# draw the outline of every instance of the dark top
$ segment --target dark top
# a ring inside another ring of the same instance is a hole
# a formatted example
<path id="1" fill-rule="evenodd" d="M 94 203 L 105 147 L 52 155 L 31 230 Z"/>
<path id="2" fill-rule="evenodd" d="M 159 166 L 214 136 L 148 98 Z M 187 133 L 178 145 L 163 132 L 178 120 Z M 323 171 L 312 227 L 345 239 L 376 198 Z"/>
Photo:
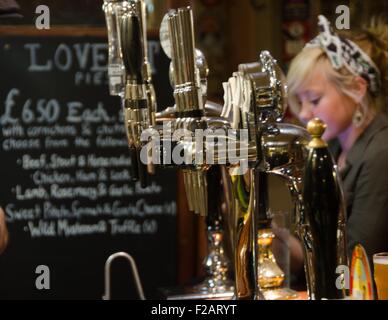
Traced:
<path id="1" fill-rule="evenodd" d="M 379 113 L 357 140 L 352 147 L 348 154 L 345 167 L 341 171 L 346 202 L 348 218 L 347 225 L 347 235 L 349 259 L 355 245 L 359 243 L 364 247 L 369 257 L 371 264 L 373 253 L 384 252 L 388 251 L 388 119 Z M 339 155 L 338 148 L 335 153 Z"/>

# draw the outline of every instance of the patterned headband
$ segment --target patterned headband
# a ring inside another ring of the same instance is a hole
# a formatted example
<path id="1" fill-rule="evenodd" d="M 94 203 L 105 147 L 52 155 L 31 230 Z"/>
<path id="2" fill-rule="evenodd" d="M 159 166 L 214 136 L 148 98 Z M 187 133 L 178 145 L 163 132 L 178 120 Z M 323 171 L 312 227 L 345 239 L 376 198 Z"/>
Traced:
<path id="1" fill-rule="evenodd" d="M 318 15 L 318 19 L 319 35 L 309 42 L 305 47 L 319 47 L 323 49 L 330 60 L 333 68 L 337 70 L 344 66 L 355 75 L 361 76 L 363 78 L 368 82 L 371 93 L 376 96 L 379 94 L 381 85 L 380 73 L 378 68 L 367 54 L 357 45 L 353 42 L 345 38 L 341 38 L 331 29 L 329 21 L 322 15 Z"/>

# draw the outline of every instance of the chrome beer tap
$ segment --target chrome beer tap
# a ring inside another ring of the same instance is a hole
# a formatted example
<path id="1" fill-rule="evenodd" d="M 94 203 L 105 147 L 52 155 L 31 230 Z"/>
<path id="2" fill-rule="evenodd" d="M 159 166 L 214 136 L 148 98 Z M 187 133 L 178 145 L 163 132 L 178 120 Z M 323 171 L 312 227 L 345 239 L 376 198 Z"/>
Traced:
<path id="1" fill-rule="evenodd" d="M 146 35 L 144 2 L 134 0 L 123 2 L 122 6 L 116 8 L 117 20 L 118 44 L 125 69 L 125 91 L 120 94 L 123 98 L 124 116 L 132 162 L 133 176 L 138 179 L 145 185 L 145 162 L 149 163 L 149 159 L 155 160 L 154 154 L 147 153 L 147 159 L 140 159 L 141 151 L 147 141 L 141 141 L 141 134 L 151 130 L 161 132 L 162 150 L 161 155 L 162 165 L 171 165 L 164 162 L 164 143 L 175 146 L 179 145 L 192 156 L 190 161 L 179 165 L 184 171 L 184 178 L 188 202 L 191 210 L 207 218 L 209 249 L 209 254 L 204 263 L 209 275 L 205 281 L 194 289 L 202 294 L 209 294 L 224 293 L 232 289 L 231 283 L 228 277 L 228 263 L 223 250 L 223 233 L 220 206 L 216 198 L 217 190 L 221 188 L 219 172 L 219 168 L 212 168 L 202 161 L 198 162 L 194 161 L 196 143 L 203 145 L 203 141 L 188 142 L 165 135 L 160 125 L 168 124 L 170 131 L 178 129 L 186 130 L 194 135 L 196 129 L 205 129 L 210 126 L 223 127 L 227 122 L 219 117 L 221 107 L 214 103 L 206 102 L 206 96 L 208 68 L 204 57 L 199 50 L 195 50 L 194 41 L 193 17 L 191 8 L 181 8 L 168 14 L 168 22 L 169 38 L 171 42 L 172 54 L 171 78 L 174 85 L 175 106 L 158 114 L 154 119 L 153 115 L 156 108 L 153 102 L 154 93 L 150 79 L 150 70 L 146 55 Z M 171 118 L 165 120 L 166 115 Z M 212 184 L 208 184 L 211 178 Z"/>
<path id="2" fill-rule="evenodd" d="M 204 116 L 202 94 L 199 84 L 199 72 L 196 66 L 195 57 L 194 32 L 192 10 L 189 8 L 180 8 L 176 10 L 169 11 L 167 20 L 171 46 L 172 68 L 172 77 L 174 85 L 175 113 L 176 119 L 174 129 L 186 130 L 189 132 L 195 133 L 195 129 L 204 129 L 205 123 L 200 120 Z M 183 173 L 185 186 L 187 190 L 189 209 L 204 216 L 207 210 L 206 205 L 207 205 L 206 196 L 203 192 L 205 184 L 203 170 L 195 170 L 190 165 Z M 189 145 L 185 150 L 191 146 Z"/>
<path id="3" fill-rule="evenodd" d="M 155 115 L 157 108 L 156 96 L 154 87 L 152 81 L 152 73 L 151 66 L 148 60 L 148 49 L 147 26 L 147 15 L 146 4 L 144 0 L 138 0 L 138 10 L 140 13 L 140 18 L 141 26 L 143 37 L 144 55 L 143 68 L 144 80 L 145 78 L 146 91 L 148 102 L 148 110 L 150 121 L 150 125 L 153 126 L 155 125 Z"/>
<path id="4" fill-rule="evenodd" d="M 287 89 L 284 76 L 276 62 L 267 51 L 261 51 L 258 62 L 241 65 L 225 85 L 225 104 L 223 108 L 206 100 L 206 79 L 208 70 L 205 59 L 195 48 L 192 10 L 188 7 L 170 11 L 165 18 L 168 44 L 167 56 L 171 57 L 170 80 L 173 86 L 175 105 L 157 113 L 146 55 L 145 9 L 143 1 L 128 1 L 119 24 L 120 43 L 126 78 L 124 96 L 125 121 L 135 176 L 145 183 L 146 163 L 159 163 L 163 166 L 175 166 L 183 170 L 184 183 L 189 209 L 207 218 L 210 253 L 205 262 L 208 272 L 207 279 L 193 290 L 209 294 L 229 291 L 232 287 L 226 275 L 229 268 L 224 250 L 225 241 L 230 240 L 233 254 L 235 279 L 234 290 L 236 299 L 264 299 L 269 297 L 268 292 L 279 286 L 285 277 L 268 250 L 273 237 L 268 182 L 270 174 L 281 177 L 288 188 L 293 200 L 293 212 L 297 233 L 304 246 L 306 275 L 310 298 L 325 297 L 317 283 L 321 280 L 316 252 L 317 226 L 312 227 L 313 211 L 307 202 L 309 191 L 302 188 L 307 174 L 305 170 L 308 158 L 310 135 L 304 128 L 282 122 L 287 102 Z M 147 141 L 141 141 L 141 134 L 149 131 L 156 132 L 160 143 L 157 147 L 146 153 L 146 161 L 140 159 L 140 152 Z M 339 214 L 337 227 L 338 243 L 343 243 L 344 233 L 343 214 Z M 178 147 L 187 155 L 183 162 L 175 162 L 172 150 Z M 227 207 L 223 212 L 220 207 L 221 198 L 216 194 L 223 188 Z M 196 130 L 207 130 L 207 139 L 193 139 Z M 340 262 L 347 261 L 339 244 L 335 249 Z M 183 130 L 189 137 L 173 135 L 174 130 Z M 282 298 L 293 293 L 277 291 Z M 216 129 L 225 129 L 229 134 L 219 133 Z M 207 160 L 209 154 L 213 154 L 213 162 Z M 223 138 L 226 144 L 220 143 Z"/>
<path id="5" fill-rule="evenodd" d="M 271 229 L 271 218 L 268 200 L 269 196 L 268 179 L 269 174 L 286 175 L 288 185 L 293 188 L 298 184 L 304 163 L 303 152 L 309 136 L 305 130 L 296 126 L 281 123 L 286 105 L 286 88 L 283 75 L 276 62 L 267 51 L 263 51 L 260 55 L 259 62 L 240 65 L 238 70 L 224 87 L 226 91 L 225 96 L 228 103 L 224 104 L 223 117 L 230 119 L 231 126 L 238 131 L 246 130 L 249 141 L 236 147 L 241 150 L 245 148 L 248 165 L 248 170 L 243 174 L 236 169 L 241 169 L 239 165 L 231 166 L 229 171 L 235 203 L 230 205 L 234 211 L 235 234 L 233 235 L 235 256 L 235 298 L 240 299 L 263 299 L 268 297 L 268 289 L 281 282 L 284 277 L 271 255 L 266 252 L 273 236 Z M 295 196 L 300 194 L 294 191 Z"/>
<path id="6" fill-rule="evenodd" d="M 184 130 L 193 138 L 198 130 L 209 130 L 226 125 L 227 121 L 220 117 L 221 106 L 206 100 L 208 67 L 204 55 L 194 46 L 194 32 L 192 10 L 188 7 L 170 11 L 166 16 L 167 34 L 162 37 L 170 43 L 164 43 L 163 48 L 167 48 L 166 54 L 171 57 L 170 74 L 170 81 L 174 89 L 175 106 L 158 113 L 156 119 L 157 123 L 169 121 L 172 130 Z M 215 166 L 206 162 L 206 146 L 204 139 L 177 139 L 173 138 L 169 145 L 180 146 L 188 155 L 188 161 L 182 164 L 172 163 L 182 169 L 185 188 L 189 209 L 206 218 L 208 242 L 208 253 L 203 264 L 207 274 L 204 281 L 192 288 L 190 293 L 196 296 L 208 297 L 213 295 L 229 293 L 233 290 L 232 282 L 229 278 L 229 262 L 226 257 L 223 245 L 225 241 L 220 199 L 219 195 L 222 187 L 221 183 L 220 166 Z M 197 157 L 201 153 L 201 160 Z M 163 137 L 164 141 L 169 137 Z"/>
<path id="7" fill-rule="evenodd" d="M 148 58 L 146 7 L 144 0 L 131 0 L 127 1 L 117 0 L 105 0 L 103 7 L 105 14 L 108 33 L 109 53 L 108 70 L 111 95 L 117 95 L 121 97 L 123 111 L 131 158 L 131 164 L 132 177 L 134 181 L 140 181 L 142 187 L 146 187 L 147 173 L 154 174 L 154 166 L 152 162 L 146 160 L 153 158 L 150 150 L 144 159 L 140 159 L 142 145 L 140 138 L 143 131 L 155 125 L 156 102 L 155 91 L 152 82 L 152 73 Z"/>
<path id="8" fill-rule="evenodd" d="M 130 6 L 128 11 L 122 17 L 120 23 L 120 35 L 123 60 L 125 68 L 126 78 L 124 96 L 124 116 L 132 165 L 132 175 L 135 180 L 139 180 L 142 187 L 146 186 L 147 171 L 145 159 L 141 159 L 141 150 L 144 144 L 141 140 L 141 136 L 142 132 L 150 127 L 149 102 L 147 95 L 147 91 L 146 82 L 144 76 L 144 53 L 143 32 L 137 8 L 137 1 L 129 2 Z"/>
<path id="9" fill-rule="evenodd" d="M 231 96 L 232 105 L 225 104 L 223 115 L 230 120 L 232 127 L 248 130 L 248 155 L 249 171 L 244 175 L 236 172 L 236 166 L 231 166 L 229 172 L 235 201 L 232 205 L 236 230 L 233 236 L 235 240 L 235 298 L 242 299 L 291 298 L 293 294 L 289 290 L 275 289 L 281 282 L 282 273 L 268 250 L 273 234 L 271 230 L 271 211 L 269 205 L 269 192 L 268 179 L 271 174 L 281 177 L 289 190 L 293 201 L 293 217 L 295 221 L 296 231 L 303 244 L 307 285 L 310 298 L 334 298 L 343 297 L 344 290 L 334 290 L 335 281 L 326 286 L 334 277 L 335 266 L 346 263 L 346 254 L 344 248 L 345 229 L 341 186 L 327 150 L 317 151 L 313 148 L 326 148 L 313 143 L 314 139 L 310 142 L 312 136 L 320 136 L 323 131 L 311 129 L 307 132 L 304 128 L 281 122 L 286 106 L 287 92 L 283 74 L 270 54 L 265 51 L 260 54 L 259 63 L 244 64 L 239 66 L 239 71 L 233 75 L 235 79 L 223 87 L 231 91 L 224 96 Z M 327 212 L 319 209 L 319 201 L 314 190 L 320 189 L 320 197 L 333 197 L 333 212 Z M 325 230 L 319 219 L 314 217 L 316 211 L 332 217 L 330 230 Z M 330 234 L 332 243 L 336 244 L 329 249 L 318 244 L 323 234 Z M 336 188 L 323 189 L 315 177 L 319 175 L 326 175 L 325 181 Z M 320 167 L 316 164 L 318 157 L 313 156 L 318 153 L 326 155 Z M 320 265 L 329 265 L 330 272 L 323 274 Z M 321 260 L 324 256 L 333 258 L 329 262 Z M 320 171 L 323 166 L 330 169 L 325 173 Z M 239 94 L 243 99 L 232 99 Z M 309 125 L 315 128 L 319 125 Z M 235 84 L 240 82 L 240 87 Z"/>
<path id="10" fill-rule="evenodd" d="M 108 40 L 108 67 L 109 89 L 111 95 L 116 96 L 122 96 L 124 91 L 124 67 L 122 57 L 120 43 L 119 28 L 120 12 L 124 1 L 116 0 L 104 0 L 102 8 L 105 15 L 105 19 L 107 28 Z"/>
<path id="11" fill-rule="evenodd" d="M 148 112 L 149 122 L 149 128 L 154 128 L 156 123 L 155 117 L 157 109 L 156 95 L 152 80 L 152 73 L 151 66 L 148 59 L 148 48 L 147 25 L 147 10 L 145 0 L 133 0 L 128 1 L 136 6 L 138 16 L 139 16 L 143 42 L 143 47 L 144 55 L 143 66 L 142 66 L 147 99 Z M 147 171 L 150 175 L 155 173 L 155 167 L 152 161 L 147 160 Z M 152 159 L 152 151 L 150 148 L 147 155 L 148 159 Z"/>

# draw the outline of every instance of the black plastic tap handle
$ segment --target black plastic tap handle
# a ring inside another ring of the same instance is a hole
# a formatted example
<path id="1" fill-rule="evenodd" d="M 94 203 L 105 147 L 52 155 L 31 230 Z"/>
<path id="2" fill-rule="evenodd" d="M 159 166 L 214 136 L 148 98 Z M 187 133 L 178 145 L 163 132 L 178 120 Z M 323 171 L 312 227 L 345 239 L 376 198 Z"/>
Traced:
<path id="1" fill-rule="evenodd" d="M 140 21 L 138 16 L 133 14 L 127 14 L 122 17 L 120 27 L 120 31 L 122 48 L 123 60 L 128 80 L 135 82 L 137 84 L 144 84 L 144 78 L 142 72 L 143 68 L 144 56 L 144 46 L 143 42 L 141 26 Z"/>
<path id="2" fill-rule="evenodd" d="M 139 180 L 139 176 L 138 161 L 137 150 L 135 146 L 131 146 L 129 147 L 129 151 L 131 162 L 130 172 L 131 174 L 131 178 L 133 181 L 137 181 Z"/>
<path id="3" fill-rule="evenodd" d="M 220 211 L 221 187 L 221 175 L 220 166 L 211 166 L 207 171 L 205 176 L 207 180 L 207 191 L 206 189 L 207 195 L 208 203 L 207 207 L 208 209 L 206 221 L 207 227 L 209 231 L 218 231 L 223 229 L 222 216 Z"/>
<path id="4" fill-rule="evenodd" d="M 336 285 L 337 274 L 336 269 L 339 264 L 338 258 L 339 242 L 338 234 L 339 222 L 339 216 L 343 207 L 343 203 L 342 192 L 340 188 L 340 184 L 333 159 L 328 147 L 311 148 L 308 155 L 304 175 L 304 186 L 303 190 L 304 210 L 310 226 L 313 241 L 312 248 L 315 259 L 313 263 L 313 267 L 316 271 L 315 280 L 315 290 L 314 294 L 317 299 L 327 298 L 328 299 L 344 299 L 344 290 L 339 290 Z"/>
<path id="5" fill-rule="evenodd" d="M 148 174 L 147 169 L 147 165 L 142 162 L 140 157 L 140 153 L 141 149 L 138 149 L 136 153 L 137 157 L 138 173 L 139 180 L 141 187 L 141 188 L 145 188 L 147 185 L 147 180 Z"/>

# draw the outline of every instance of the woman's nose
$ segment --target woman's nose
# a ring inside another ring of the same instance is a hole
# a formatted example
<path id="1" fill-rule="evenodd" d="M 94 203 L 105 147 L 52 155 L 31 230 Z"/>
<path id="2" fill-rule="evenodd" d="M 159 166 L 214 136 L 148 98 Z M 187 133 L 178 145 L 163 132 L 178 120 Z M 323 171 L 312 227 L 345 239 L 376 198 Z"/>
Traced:
<path id="1" fill-rule="evenodd" d="M 313 118 L 313 114 L 311 108 L 306 104 L 308 103 L 303 103 L 301 107 L 301 109 L 298 116 L 300 121 L 305 124 L 307 124 L 309 120 L 310 120 Z"/>

